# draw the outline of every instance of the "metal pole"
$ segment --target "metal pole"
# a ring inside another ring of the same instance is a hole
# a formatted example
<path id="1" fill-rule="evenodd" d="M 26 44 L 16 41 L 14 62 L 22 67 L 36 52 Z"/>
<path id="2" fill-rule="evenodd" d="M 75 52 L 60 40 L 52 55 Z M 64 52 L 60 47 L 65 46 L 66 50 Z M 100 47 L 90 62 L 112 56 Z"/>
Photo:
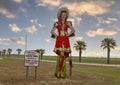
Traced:
<path id="1" fill-rule="evenodd" d="M 25 52 L 27 49 L 27 34 L 26 32 L 25 39 Z"/>
<path id="2" fill-rule="evenodd" d="M 71 78 L 72 74 L 72 55 L 70 53 L 69 60 L 69 65 L 70 67 L 69 69 L 70 73 L 69 71 L 70 75 Z"/>
<path id="3" fill-rule="evenodd" d="M 26 70 L 26 79 L 28 79 L 28 77 L 29 67 L 27 65 Z"/>
<path id="4" fill-rule="evenodd" d="M 35 81 L 37 77 L 37 67 L 35 65 Z"/>
<path id="5" fill-rule="evenodd" d="M 27 48 L 27 34 L 26 32 L 25 39 L 25 51 L 26 53 Z M 28 77 L 29 67 L 27 65 L 26 70 L 26 79 L 28 79 Z M 25 53 L 24 53 L 24 54 L 25 54 Z"/>

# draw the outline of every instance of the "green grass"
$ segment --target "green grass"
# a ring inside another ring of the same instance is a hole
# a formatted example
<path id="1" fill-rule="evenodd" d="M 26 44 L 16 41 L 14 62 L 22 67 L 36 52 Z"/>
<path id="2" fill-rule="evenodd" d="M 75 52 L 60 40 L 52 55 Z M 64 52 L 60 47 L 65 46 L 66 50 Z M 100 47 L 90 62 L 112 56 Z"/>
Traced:
<path id="1" fill-rule="evenodd" d="M 119 82 L 120 78 L 120 68 L 115 68 L 107 67 L 93 66 L 81 66 L 77 68 L 76 66 L 74 69 L 74 71 L 79 72 L 77 71 L 81 71 L 81 73 L 76 73 L 76 75 L 87 77 L 90 76 L 92 80 L 93 77 L 93 79 L 96 78 L 94 79 L 98 78 L 98 81 L 100 79 L 101 80 L 105 80 L 104 77 L 108 78 L 105 82 L 108 82 L 112 81 L 112 82 L 111 83 L 110 85 L 115 85 L 120 85 L 120 80 Z M 106 83 L 100 85 L 108 85 L 110 84 L 107 84 L 109 83 L 104 84 Z M 97 74 L 99 77 L 96 77 Z M 113 80 L 115 81 L 113 81 L 112 80 Z"/>
<path id="2" fill-rule="evenodd" d="M 113 77 L 120 78 L 120 69 L 118 68 L 112 68 L 114 69 L 109 68 L 105 67 L 107 68 L 103 67 L 105 68 L 101 67 L 95 67 L 93 68 L 89 67 L 85 68 L 87 67 L 83 67 L 82 68 L 78 68 L 74 69 L 79 71 L 80 70 L 81 71 L 88 72 L 96 74 L 104 75 L 105 76 L 109 76 Z"/>
<path id="3" fill-rule="evenodd" d="M 82 61 L 80 62 L 85 63 L 93 63 L 106 64 L 106 58 L 101 58 L 97 57 L 99 58 L 95 57 L 82 57 Z M 110 60 L 110 64 L 120 64 L 120 58 L 111 58 Z M 58 56 L 43 56 L 42 59 L 45 60 L 56 60 L 56 57 Z M 79 57 L 77 57 L 73 56 L 72 58 L 73 62 L 79 62 Z"/>
<path id="4" fill-rule="evenodd" d="M 106 64 L 107 60 L 106 58 L 101 58 L 103 57 L 99 58 L 101 57 L 82 57 L 82 61 L 80 62 L 85 63 L 95 63 L 102 64 Z M 110 58 L 110 64 L 120 64 L 120 58 Z M 56 61 L 57 56 L 43 56 L 42 59 L 45 60 L 52 60 Z M 17 56 L 19 55 L 13 55 L 9 56 L 0 56 L 0 57 L 4 57 L 15 58 L 24 58 L 24 56 L 23 55 Z M 73 62 L 79 62 L 79 57 L 73 56 L 72 58 Z"/>

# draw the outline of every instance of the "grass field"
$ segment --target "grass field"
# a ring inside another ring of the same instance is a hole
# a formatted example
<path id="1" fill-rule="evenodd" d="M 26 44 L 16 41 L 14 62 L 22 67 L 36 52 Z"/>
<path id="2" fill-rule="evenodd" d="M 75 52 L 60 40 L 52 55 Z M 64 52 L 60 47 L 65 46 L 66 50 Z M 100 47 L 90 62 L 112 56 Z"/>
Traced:
<path id="1" fill-rule="evenodd" d="M 24 67 L 24 61 L 23 59 L 5 58 L 1 58 L 0 61 L 0 85 L 120 85 L 120 68 L 107 67 L 97 66 L 78 65 L 73 65 L 73 74 L 71 78 L 69 75 L 69 65 L 67 65 L 67 73 L 68 75 L 66 79 L 58 79 L 54 77 L 55 63 L 43 62 L 40 61 L 40 63 L 37 72 L 37 80 L 34 79 L 34 67 L 30 67 L 29 73 L 29 77 L 27 81 L 26 78 L 26 67 Z"/>
<path id="2" fill-rule="evenodd" d="M 102 57 L 101 58 L 99 57 L 82 57 L 82 61 L 80 62 L 85 63 L 95 63 L 102 64 L 106 64 L 107 59 Z M 110 64 L 120 64 L 120 58 L 110 58 Z M 43 56 L 42 59 L 45 60 L 55 60 L 56 61 L 57 56 Z M 79 57 L 73 56 L 72 58 L 73 62 L 79 62 Z M 22 56 L 13 55 L 11 56 L 10 57 L 11 58 L 12 57 L 13 58 L 24 58 L 23 54 Z M 3 57 L 9 57 L 9 56 L 2 56 Z M 1 57 L 1 56 L 0 56 L 0 57 Z"/>
<path id="3" fill-rule="evenodd" d="M 106 58 L 101 58 L 97 57 L 99 58 L 95 57 L 82 57 L 82 61 L 80 62 L 85 63 L 95 63 L 106 64 Z M 110 64 L 120 64 L 120 58 L 111 58 L 110 60 Z M 42 59 L 45 60 L 56 60 L 56 57 L 58 56 L 43 56 Z M 77 57 L 73 56 L 72 58 L 73 62 L 79 62 L 79 57 Z"/>

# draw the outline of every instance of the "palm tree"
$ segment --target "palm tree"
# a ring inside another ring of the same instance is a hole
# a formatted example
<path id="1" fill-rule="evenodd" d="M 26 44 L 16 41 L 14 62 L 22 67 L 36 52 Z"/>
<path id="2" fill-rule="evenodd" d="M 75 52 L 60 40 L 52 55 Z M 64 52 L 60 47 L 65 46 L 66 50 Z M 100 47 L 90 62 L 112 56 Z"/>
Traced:
<path id="1" fill-rule="evenodd" d="M 5 55 L 6 53 L 6 49 L 3 49 L 2 51 L 2 55 Z"/>
<path id="2" fill-rule="evenodd" d="M 36 49 L 36 52 L 38 52 L 42 60 L 42 57 L 45 52 L 45 50 L 43 49 Z"/>
<path id="3" fill-rule="evenodd" d="M 22 50 L 23 49 L 18 48 L 16 51 L 18 52 L 18 56 L 19 56 Z"/>
<path id="4" fill-rule="evenodd" d="M 0 49 L 0 57 L 2 55 L 2 51 Z"/>
<path id="5" fill-rule="evenodd" d="M 82 50 L 86 50 L 86 43 L 83 41 L 76 41 L 76 44 L 74 44 L 74 48 L 79 51 L 79 62 L 81 62 L 81 60 Z"/>
<path id="6" fill-rule="evenodd" d="M 101 47 L 104 49 L 102 50 L 107 49 L 107 64 L 111 63 L 110 62 L 110 52 L 112 48 L 113 50 L 116 45 L 116 41 L 112 38 L 104 38 L 101 42 Z"/>
<path id="7" fill-rule="evenodd" d="M 11 55 L 12 49 L 8 48 L 8 50 L 7 50 L 9 57 Z"/>

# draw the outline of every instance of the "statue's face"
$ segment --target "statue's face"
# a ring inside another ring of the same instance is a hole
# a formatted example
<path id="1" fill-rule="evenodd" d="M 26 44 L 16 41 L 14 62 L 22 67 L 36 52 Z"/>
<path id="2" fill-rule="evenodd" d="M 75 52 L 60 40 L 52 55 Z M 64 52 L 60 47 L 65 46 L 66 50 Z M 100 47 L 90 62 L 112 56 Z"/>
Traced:
<path id="1" fill-rule="evenodd" d="M 61 15 L 61 19 L 64 20 L 68 17 L 67 16 L 66 12 L 62 12 Z"/>

